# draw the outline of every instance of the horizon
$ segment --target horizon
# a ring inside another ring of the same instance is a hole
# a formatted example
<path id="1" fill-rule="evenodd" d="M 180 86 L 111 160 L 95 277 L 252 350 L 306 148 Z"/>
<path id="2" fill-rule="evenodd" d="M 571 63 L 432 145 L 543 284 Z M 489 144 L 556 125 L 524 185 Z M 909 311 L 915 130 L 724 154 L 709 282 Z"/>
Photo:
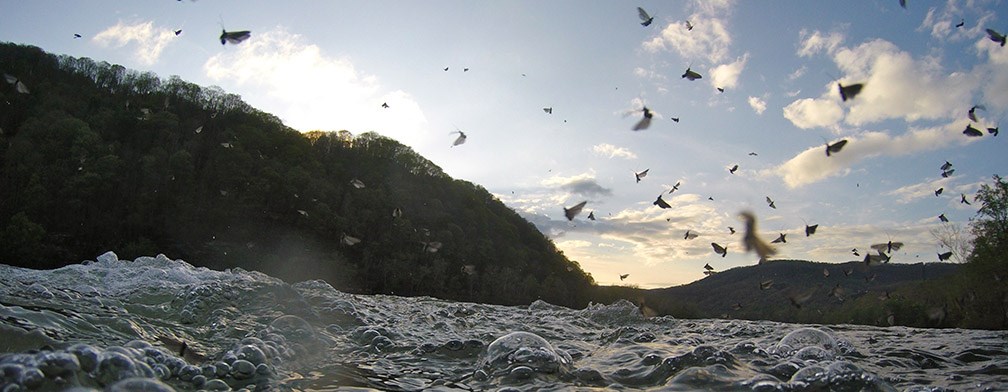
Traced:
<path id="1" fill-rule="evenodd" d="M 998 127 L 1008 111 L 1008 49 L 988 39 L 985 28 L 1008 33 L 1003 1 L 945 2 L 928 6 L 912 1 L 904 10 L 896 0 L 830 4 L 788 3 L 790 19 L 761 4 L 729 1 L 656 2 L 516 2 L 353 3 L 185 2 L 60 4 L 66 12 L 51 13 L 51 2 L 0 2 L 8 12 L 0 31 L 3 41 L 37 46 L 50 53 L 90 58 L 157 74 L 162 80 L 174 75 L 203 86 L 216 85 L 300 131 L 375 132 L 405 144 L 453 177 L 480 185 L 532 223 L 601 285 L 634 285 L 644 289 L 672 287 L 698 281 L 707 262 L 718 271 L 756 264 L 758 255 L 743 253 L 741 211 L 754 211 L 764 241 L 788 234 L 775 257 L 836 264 L 861 260 L 872 244 L 899 241 L 906 245 L 893 254 L 893 263 L 937 262 L 936 253 L 944 251 L 930 231 L 967 227 L 979 206 L 960 203 L 1008 165 L 1003 138 L 987 134 L 973 138 L 961 134 L 968 123 L 978 128 Z M 251 31 L 251 38 L 238 44 L 220 45 L 220 29 Z M 861 93 L 844 101 L 836 84 L 864 83 Z M 649 129 L 633 131 L 644 105 L 654 113 Z M 588 201 L 581 214 L 568 222 L 562 208 Z M 825 145 L 847 139 L 845 148 L 826 157 Z M 637 5 L 655 18 L 650 26 L 641 26 Z M 728 246 L 727 257 L 714 254 L 710 242 Z M 703 76 L 693 81 L 681 77 L 687 67 Z M 453 147 L 457 129 L 466 132 L 466 142 Z M 659 194 L 672 207 L 665 210 L 652 204 Z M 943 178 L 941 164 L 952 164 L 956 172 Z M 816 234 L 805 236 L 805 225 L 819 224 Z M 976 104 L 977 123 L 967 118 L 967 111 Z M 650 170 L 638 183 L 633 174 Z M 700 236 L 684 240 L 687 230 Z"/>

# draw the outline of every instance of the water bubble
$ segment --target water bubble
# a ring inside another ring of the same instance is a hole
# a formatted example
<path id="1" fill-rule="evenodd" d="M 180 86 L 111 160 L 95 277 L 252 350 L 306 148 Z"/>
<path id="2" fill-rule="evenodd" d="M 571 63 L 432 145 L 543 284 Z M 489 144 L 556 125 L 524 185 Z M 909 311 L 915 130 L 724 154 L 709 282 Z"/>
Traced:
<path id="1" fill-rule="evenodd" d="M 268 362 L 266 356 L 260 348 L 255 345 L 249 344 L 243 344 L 238 350 L 236 354 L 237 358 L 241 360 L 245 360 L 255 365 Z M 210 372 L 211 374 L 215 372 L 215 370 Z"/>
<path id="2" fill-rule="evenodd" d="M 180 380 L 187 381 L 191 381 L 195 376 L 200 375 L 201 369 L 195 366 L 191 365 L 184 365 L 178 372 L 178 376 Z"/>
<path id="3" fill-rule="evenodd" d="M 231 371 L 231 367 L 228 363 L 222 362 L 217 362 L 215 365 L 215 375 L 219 377 L 224 377 L 228 375 Z"/>
<path id="4" fill-rule="evenodd" d="M 118 256 L 112 251 L 107 251 L 95 259 L 99 263 L 113 263 L 119 260 Z"/>
<path id="5" fill-rule="evenodd" d="M 51 299 L 55 297 L 55 296 L 48 288 L 41 284 L 36 282 L 30 285 L 27 289 L 28 293 L 33 297 L 39 299 Z"/>
<path id="6" fill-rule="evenodd" d="M 72 354 L 67 352 L 50 352 L 41 355 L 39 368 L 47 377 L 51 378 L 62 377 L 67 378 L 77 372 L 81 367 L 78 358 Z"/>
<path id="7" fill-rule="evenodd" d="M 275 333 L 284 337 L 287 342 L 302 344 L 306 347 L 312 347 L 317 341 L 317 334 L 314 327 L 302 318 L 291 315 L 284 315 L 276 319 L 269 325 L 268 332 Z"/>
<path id="8" fill-rule="evenodd" d="M 108 392 L 134 392 L 138 391 L 149 392 L 175 392 L 175 389 L 166 384 L 156 379 L 144 378 L 126 378 L 111 385 L 105 390 Z"/>
<path id="9" fill-rule="evenodd" d="M 572 361 L 567 353 L 557 349 L 547 341 L 538 335 L 527 332 L 512 332 L 493 341 L 487 348 L 485 356 L 481 361 L 482 368 L 488 368 L 495 373 L 508 372 L 515 367 L 524 366 L 541 373 L 553 373 L 568 368 Z"/>
<path id="10" fill-rule="evenodd" d="M 112 351 L 110 349 L 104 353 L 98 367 L 99 372 L 98 379 L 102 384 L 107 385 L 117 381 L 133 377 L 142 376 L 137 370 L 135 362 L 126 355 L 120 352 Z"/>
<path id="11" fill-rule="evenodd" d="M 45 380 L 45 376 L 42 371 L 36 368 L 32 367 L 25 367 L 18 380 L 18 383 L 30 389 L 35 389 L 40 387 Z"/>
<path id="12" fill-rule="evenodd" d="M 230 386 L 224 381 L 220 379 L 212 379 L 205 382 L 201 389 L 212 391 L 227 391 L 231 390 Z"/>
<path id="13" fill-rule="evenodd" d="M 516 366 L 510 371 L 509 378 L 513 380 L 527 380 L 533 377 L 535 373 L 533 369 L 527 366 Z"/>
<path id="14" fill-rule="evenodd" d="M 836 340 L 833 336 L 819 329 L 809 327 L 795 330 L 787 334 L 778 344 L 775 349 L 776 354 L 785 356 L 789 356 L 802 349 L 808 347 L 818 347 L 826 351 L 831 355 L 835 355 L 837 347 Z"/>
<path id="15" fill-rule="evenodd" d="M 240 359 L 235 361 L 232 365 L 231 374 L 235 379 L 246 379 L 250 378 L 255 374 L 256 366 L 250 362 L 245 360 Z"/>
<path id="16" fill-rule="evenodd" d="M 834 356 L 829 352 L 820 347 L 816 346 L 808 346 L 810 347 L 805 347 L 797 351 L 793 356 L 794 358 L 804 360 L 822 361 L 829 360 L 833 359 Z"/>

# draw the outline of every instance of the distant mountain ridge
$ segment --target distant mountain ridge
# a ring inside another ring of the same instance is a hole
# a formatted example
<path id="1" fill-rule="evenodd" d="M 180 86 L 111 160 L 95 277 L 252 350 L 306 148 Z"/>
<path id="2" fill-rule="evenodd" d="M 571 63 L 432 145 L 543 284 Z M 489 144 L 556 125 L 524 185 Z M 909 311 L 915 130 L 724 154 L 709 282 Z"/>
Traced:
<path id="1" fill-rule="evenodd" d="M 947 263 L 921 263 L 911 264 L 891 263 L 868 267 L 863 262 L 825 263 L 796 260 L 776 260 L 764 264 L 738 267 L 716 273 L 697 281 L 679 286 L 646 290 L 612 286 L 600 289 L 602 299 L 627 298 L 633 299 L 655 313 L 687 318 L 731 318 L 811 323 L 854 323 L 887 325 L 888 307 L 906 300 L 907 288 L 914 284 L 940 284 L 947 277 L 959 270 L 960 265 Z M 941 307 L 942 303 L 934 303 L 934 307 Z M 863 312 L 855 315 L 855 309 Z"/>

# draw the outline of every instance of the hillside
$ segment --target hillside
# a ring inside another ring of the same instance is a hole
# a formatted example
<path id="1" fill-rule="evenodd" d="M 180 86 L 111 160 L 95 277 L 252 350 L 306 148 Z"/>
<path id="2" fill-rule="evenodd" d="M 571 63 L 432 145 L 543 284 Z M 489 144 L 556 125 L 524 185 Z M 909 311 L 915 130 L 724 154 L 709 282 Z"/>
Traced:
<path id="1" fill-rule="evenodd" d="M 34 47 L 0 43 L 0 71 L 18 79 L 29 91 L 19 91 L 15 84 L 3 83 L 0 94 L 0 263 L 45 269 L 92 258 L 109 249 L 126 258 L 161 253 L 215 269 L 238 267 L 264 272 L 287 280 L 324 279 L 337 288 L 351 292 L 433 296 L 449 299 L 507 304 L 528 303 L 536 299 L 574 307 L 583 306 L 594 280 L 533 226 L 478 185 L 449 178 L 439 167 L 396 141 L 368 133 L 354 136 L 347 132 L 298 132 L 219 88 L 198 86 L 174 76 L 168 79 L 85 58 L 53 55 Z"/>
<path id="2" fill-rule="evenodd" d="M 926 309 L 913 309 L 913 314 L 900 314 L 903 303 L 913 303 L 915 307 L 940 307 L 945 304 L 937 302 L 929 304 L 920 298 L 907 298 L 914 295 L 913 285 L 940 284 L 959 269 L 959 265 L 942 263 L 886 264 L 868 268 L 861 261 L 836 264 L 789 260 L 782 260 L 769 263 L 735 268 L 720 272 L 686 285 L 660 289 L 644 290 L 616 287 L 600 288 L 600 292 L 613 297 L 633 298 L 643 302 L 657 313 L 689 318 L 731 318 L 811 323 L 846 323 L 888 325 L 887 315 L 894 314 L 899 324 L 917 324 L 928 327 Z M 769 281 L 773 284 L 764 289 L 760 285 Z"/>

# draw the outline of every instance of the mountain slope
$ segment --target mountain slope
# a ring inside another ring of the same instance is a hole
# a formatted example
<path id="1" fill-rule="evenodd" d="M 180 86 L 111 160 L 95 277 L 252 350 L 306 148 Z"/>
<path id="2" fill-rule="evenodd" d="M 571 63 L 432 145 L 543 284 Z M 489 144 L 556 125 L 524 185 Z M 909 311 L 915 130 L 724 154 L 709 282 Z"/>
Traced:
<path id="1" fill-rule="evenodd" d="M 347 132 L 299 132 L 216 87 L 201 87 L 174 77 L 168 79 L 85 58 L 52 55 L 34 47 L 0 43 L 0 71 L 18 77 L 31 91 L 24 95 L 8 84 L 1 86 L 0 180 L 0 263 L 48 269 L 114 249 L 123 258 L 162 253 L 206 267 L 255 269 L 289 280 L 324 279 L 337 288 L 354 292 L 436 296 L 442 298 L 508 304 L 528 303 L 536 299 L 569 306 L 584 306 L 592 277 L 567 258 L 534 227 L 479 186 L 447 177 L 437 166 L 396 141 L 373 134 L 352 135 Z M 350 246 L 347 236 L 362 240 Z"/>

